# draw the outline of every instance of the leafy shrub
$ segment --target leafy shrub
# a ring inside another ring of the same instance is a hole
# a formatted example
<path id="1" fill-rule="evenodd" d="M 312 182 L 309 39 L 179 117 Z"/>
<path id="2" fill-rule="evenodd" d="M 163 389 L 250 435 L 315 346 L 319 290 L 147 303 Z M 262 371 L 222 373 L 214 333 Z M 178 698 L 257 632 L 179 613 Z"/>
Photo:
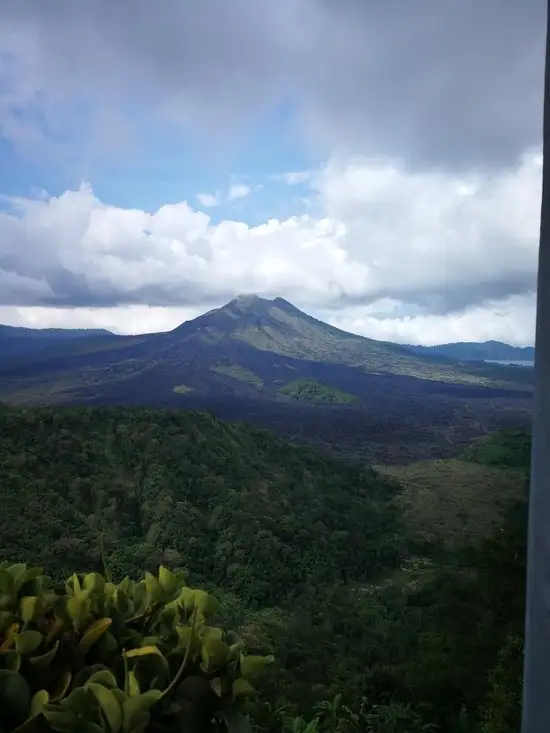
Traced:
<path id="1" fill-rule="evenodd" d="M 204 732 L 225 727 L 231 733 L 247 727 L 247 699 L 256 693 L 252 685 L 273 658 L 245 654 L 244 644 L 235 634 L 209 624 L 217 610 L 217 601 L 203 590 L 186 587 L 182 574 L 160 567 L 157 576 L 147 572 L 139 583 L 127 578 L 116 585 L 98 573 L 74 575 L 57 587 L 39 568 L 1 564 L 0 569 L 0 732 L 37 733 L 56 731 L 63 733 L 143 733 L 147 731 L 182 730 Z"/>

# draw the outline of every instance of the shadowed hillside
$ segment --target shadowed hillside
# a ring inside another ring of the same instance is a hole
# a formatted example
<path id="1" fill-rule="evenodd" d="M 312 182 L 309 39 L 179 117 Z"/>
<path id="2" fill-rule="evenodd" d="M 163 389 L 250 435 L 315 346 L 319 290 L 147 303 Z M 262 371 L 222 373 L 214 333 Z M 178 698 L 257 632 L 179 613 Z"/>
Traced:
<path id="1" fill-rule="evenodd" d="M 141 563 L 147 568 L 162 562 L 189 567 L 198 579 L 221 584 L 252 604 L 267 603 L 301 592 L 318 577 L 329 583 L 377 576 L 385 566 L 398 563 L 403 546 L 399 538 L 399 525 L 392 502 L 396 486 L 370 470 L 360 470 L 305 449 L 291 447 L 270 434 L 242 426 L 229 425 L 204 414 L 145 410 L 34 409 L 0 412 L 2 511 L 0 519 L 0 556 L 44 563 L 49 570 L 67 573 L 70 567 L 88 568 L 98 566 L 98 535 L 104 532 L 109 562 L 120 576 Z"/>

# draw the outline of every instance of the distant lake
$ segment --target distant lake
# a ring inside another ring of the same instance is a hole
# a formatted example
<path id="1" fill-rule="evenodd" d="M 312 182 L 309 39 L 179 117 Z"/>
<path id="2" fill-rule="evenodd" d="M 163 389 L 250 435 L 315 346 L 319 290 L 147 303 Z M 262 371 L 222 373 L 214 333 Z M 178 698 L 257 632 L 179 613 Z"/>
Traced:
<path id="1" fill-rule="evenodd" d="M 508 366 L 530 367 L 533 368 L 534 366 L 534 361 L 530 360 L 523 361 L 519 360 L 485 360 L 486 363 L 498 364 Z"/>

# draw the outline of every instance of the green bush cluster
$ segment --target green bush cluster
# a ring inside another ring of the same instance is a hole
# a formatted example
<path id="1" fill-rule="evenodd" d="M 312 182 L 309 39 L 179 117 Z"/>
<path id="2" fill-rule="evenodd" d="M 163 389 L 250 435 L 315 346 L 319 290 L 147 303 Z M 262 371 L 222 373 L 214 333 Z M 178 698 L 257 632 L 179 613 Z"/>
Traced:
<path id="1" fill-rule="evenodd" d="M 74 574 L 62 584 L 55 585 L 39 568 L 0 564 L 0 728 L 1 733 L 39 733 L 57 730 L 61 733 L 141 733 L 147 731 L 193 731 L 226 730 L 233 733 L 247 727 L 247 700 L 256 693 L 253 684 L 274 658 L 248 655 L 237 635 L 210 624 L 218 609 L 215 598 L 203 590 L 186 587 L 183 575 L 161 566 L 156 576 L 148 572 L 138 583 L 127 577 L 117 585 L 96 572 L 83 575 Z"/>

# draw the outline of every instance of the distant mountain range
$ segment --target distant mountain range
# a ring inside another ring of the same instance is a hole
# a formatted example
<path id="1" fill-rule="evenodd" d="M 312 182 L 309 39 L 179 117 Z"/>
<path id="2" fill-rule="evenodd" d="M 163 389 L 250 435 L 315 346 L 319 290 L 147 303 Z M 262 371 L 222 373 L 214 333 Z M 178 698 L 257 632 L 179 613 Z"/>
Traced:
<path id="1" fill-rule="evenodd" d="M 451 343 L 433 346 L 407 345 L 406 348 L 415 353 L 431 356 L 442 356 L 455 361 L 490 361 L 531 362 L 535 360 L 535 347 L 515 347 L 502 342 L 494 341 L 488 341 L 483 343 L 467 342 Z"/>
<path id="2" fill-rule="evenodd" d="M 451 385 L 506 386 L 508 374 L 452 362 L 438 354 L 425 353 L 347 333 L 307 315 L 282 298 L 268 300 L 253 295 L 238 297 L 221 307 L 183 324 L 170 332 L 130 336 L 115 335 L 107 331 L 14 329 L 5 327 L 0 332 L 0 397 L 16 402 L 71 401 L 109 394 L 115 399 L 132 398 L 148 393 L 168 403 L 190 394 L 244 395 L 280 400 L 350 403 L 359 400 L 373 389 L 366 377 L 404 377 Z"/>
<path id="3" fill-rule="evenodd" d="M 48 350 L 61 344 L 67 342 L 95 337 L 115 336 L 105 329 L 63 329 L 57 328 L 37 329 L 0 325 L 0 368 L 16 359 L 27 357 L 47 354 Z"/>
<path id="4" fill-rule="evenodd" d="M 332 361 L 352 361 L 356 367 L 357 356 L 349 353 L 350 347 L 364 354 L 367 343 L 370 353 L 367 358 L 358 360 L 384 372 L 417 375 L 417 371 L 428 378 L 435 378 L 427 373 L 425 364 L 421 367 L 403 359 L 404 350 L 423 356 L 453 361 L 534 361 L 535 347 L 515 347 L 499 341 L 450 343 L 432 346 L 412 345 L 401 345 L 364 338 L 341 331 L 308 316 L 281 298 L 270 301 L 254 296 L 240 296 L 222 308 L 211 311 L 194 320 L 183 324 L 172 332 L 189 335 L 189 325 L 196 324 L 199 329 L 217 327 L 219 333 L 228 326 L 219 320 L 232 312 L 241 319 L 240 328 L 233 328 L 235 336 L 260 348 L 299 358 L 311 358 Z M 105 329 L 80 329 L 52 328 L 38 329 L 0 325 L 0 369 L 28 358 L 34 361 L 49 361 L 57 355 L 73 355 L 84 352 L 118 347 L 144 339 L 140 336 L 118 336 Z M 286 337 L 282 334 L 268 336 L 266 332 L 260 335 L 258 327 L 270 311 L 276 322 L 275 331 L 282 326 L 281 312 L 287 312 Z M 289 340 L 288 319 L 290 313 L 302 321 L 300 331 Z M 334 359 L 334 345 L 342 346 L 342 336 L 347 336 L 346 351 L 340 358 Z M 393 364 L 387 362 L 389 355 L 400 358 Z M 323 338 L 319 340 L 319 326 L 323 326 Z M 242 334 L 245 319 L 249 321 Z M 161 334 L 149 334 L 146 339 Z"/>
<path id="5" fill-rule="evenodd" d="M 455 444 L 492 430 L 529 424 L 533 370 L 479 363 L 457 362 L 439 354 L 425 353 L 347 333 L 307 315 L 282 298 L 268 300 L 253 296 L 240 296 L 223 306 L 185 323 L 170 332 L 123 336 L 100 330 L 42 330 L 5 328 L 0 330 L 0 401 L 10 405 L 141 405 L 209 411 L 224 419 L 242 420 L 273 429 L 286 437 L 366 460 L 410 460 L 453 452 Z"/>

